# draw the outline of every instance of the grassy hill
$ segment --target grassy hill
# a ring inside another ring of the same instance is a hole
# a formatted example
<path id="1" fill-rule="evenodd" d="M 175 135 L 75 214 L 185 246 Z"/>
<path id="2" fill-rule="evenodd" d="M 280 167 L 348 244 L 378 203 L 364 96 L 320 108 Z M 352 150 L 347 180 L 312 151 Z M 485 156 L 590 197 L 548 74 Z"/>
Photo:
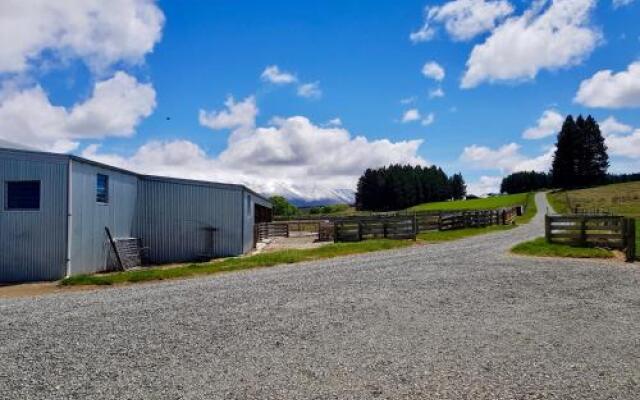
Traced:
<path id="1" fill-rule="evenodd" d="M 567 213 L 575 207 L 579 207 L 589 209 L 601 209 L 636 219 L 636 247 L 640 250 L 640 182 L 630 182 L 628 183 L 614 184 L 601 186 L 593 188 L 567 191 L 561 191 L 547 194 L 549 201 L 556 211 L 560 213 Z"/>
<path id="2" fill-rule="evenodd" d="M 518 205 L 523 205 L 527 203 L 529 194 L 527 193 L 522 193 L 518 194 L 508 195 L 490 197 L 486 198 L 466 200 L 450 201 L 426 203 L 409 208 L 410 211 L 437 211 L 441 210 L 445 211 L 450 210 L 467 210 L 494 209 Z"/>

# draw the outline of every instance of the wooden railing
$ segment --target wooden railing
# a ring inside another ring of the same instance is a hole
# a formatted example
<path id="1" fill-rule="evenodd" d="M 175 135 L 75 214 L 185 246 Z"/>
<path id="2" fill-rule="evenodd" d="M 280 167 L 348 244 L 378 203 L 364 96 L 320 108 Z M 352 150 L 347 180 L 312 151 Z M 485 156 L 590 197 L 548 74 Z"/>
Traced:
<path id="1" fill-rule="evenodd" d="M 278 237 L 289 237 L 289 228 L 288 224 L 284 223 L 272 223 L 258 223 L 254 225 L 254 244 L 262 241 L 269 238 Z"/>
<path id="2" fill-rule="evenodd" d="M 391 217 L 387 218 L 362 218 L 358 220 L 352 220 L 334 221 L 334 242 L 343 242 L 360 241 L 366 239 L 386 238 L 397 239 L 415 239 L 417 234 L 416 217 Z"/>
<path id="3" fill-rule="evenodd" d="M 546 215 L 545 220 L 545 237 L 548 242 L 572 245 L 581 247 L 596 246 L 614 249 L 624 250 L 626 261 L 634 261 L 636 252 L 635 219 L 618 216 L 592 215 L 568 215 L 552 216 Z"/>

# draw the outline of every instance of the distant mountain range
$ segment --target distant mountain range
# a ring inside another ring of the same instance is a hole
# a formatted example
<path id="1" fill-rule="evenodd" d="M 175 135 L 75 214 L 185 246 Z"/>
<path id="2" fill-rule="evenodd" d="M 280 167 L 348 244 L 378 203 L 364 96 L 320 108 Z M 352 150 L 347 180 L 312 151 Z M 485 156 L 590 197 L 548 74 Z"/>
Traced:
<path id="1" fill-rule="evenodd" d="M 299 207 L 303 207 L 323 205 L 342 204 L 353 204 L 355 201 L 355 191 L 351 189 L 332 189 L 318 186 L 299 188 L 289 185 L 282 184 L 266 196 L 276 195 L 280 195 L 284 197 L 293 204 Z"/>

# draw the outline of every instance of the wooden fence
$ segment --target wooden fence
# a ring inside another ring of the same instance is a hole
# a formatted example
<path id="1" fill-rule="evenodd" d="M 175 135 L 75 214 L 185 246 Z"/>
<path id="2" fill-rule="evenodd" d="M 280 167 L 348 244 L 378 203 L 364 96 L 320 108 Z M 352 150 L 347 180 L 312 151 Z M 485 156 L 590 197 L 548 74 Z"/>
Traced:
<path id="1" fill-rule="evenodd" d="M 254 245 L 268 238 L 277 237 L 289 237 L 289 228 L 288 224 L 284 223 L 272 223 L 268 222 L 266 223 L 258 223 L 254 225 Z"/>
<path id="2" fill-rule="evenodd" d="M 633 261 L 635 257 L 635 239 L 635 219 L 618 216 L 590 215 L 570 215 L 552 216 L 546 215 L 545 220 L 545 237 L 548 242 L 573 245 L 582 247 L 597 246 L 614 249 L 625 250 L 626 261 Z"/>
<path id="3" fill-rule="evenodd" d="M 360 241 L 366 239 L 386 238 L 399 239 L 415 239 L 417 234 L 416 221 L 416 217 L 395 217 L 381 218 L 363 218 L 356 220 L 351 219 L 340 221 L 334 221 L 334 242 L 347 242 Z"/>
<path id="4" fill-rule="evenodd" d="M 415 213 L 404 215 L 362 217 L 356 218 L 352 217 L 334 221 L 334 238 L 335 242 L 346 241 L 357 241 L 370 238 L 416 238 L 417 234 L 426 231 L 439 230 L 443 231 L 448 230 L 495 225 L 508 225 L 512 224 L 516 215 L 521 215 L 522 211 L 521 206 L 496 210 L 448 211 Z"/>

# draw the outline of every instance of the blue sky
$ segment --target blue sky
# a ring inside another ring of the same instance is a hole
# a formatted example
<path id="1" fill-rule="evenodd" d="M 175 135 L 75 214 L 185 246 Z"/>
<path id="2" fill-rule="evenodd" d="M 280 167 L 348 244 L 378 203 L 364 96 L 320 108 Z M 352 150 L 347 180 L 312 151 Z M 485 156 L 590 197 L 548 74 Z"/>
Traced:
<path id="1" fill-rule="evenodd" d="M 12 0 L 0 10 L 0 35 L 4 41 L 0 55 L 0 138 L 47 150 L 70 152 L 145 172 L 245 183 L 265 193 L 279 192 L 308 199 L 330 197 L 335 190 L 350 189 L 363 169 L 392 162 L 435 163 L 450 173 L 461 171 L 474 193 L 494 192 L 501 176 L 520 169 L 547 169 L 553 152 L 554 135 L 565 114 L 591 113 L 602 123 L 611 152 L 613 172 L 640 171 L 640 64 L 633 64 L 640 59 L 640 1 L 557 0 L 553 2 L 458 0 L 446 2 L 280 1 L 174 1 L 118 0 L 110 8 L 96 0 L 76 6 Z"/>

